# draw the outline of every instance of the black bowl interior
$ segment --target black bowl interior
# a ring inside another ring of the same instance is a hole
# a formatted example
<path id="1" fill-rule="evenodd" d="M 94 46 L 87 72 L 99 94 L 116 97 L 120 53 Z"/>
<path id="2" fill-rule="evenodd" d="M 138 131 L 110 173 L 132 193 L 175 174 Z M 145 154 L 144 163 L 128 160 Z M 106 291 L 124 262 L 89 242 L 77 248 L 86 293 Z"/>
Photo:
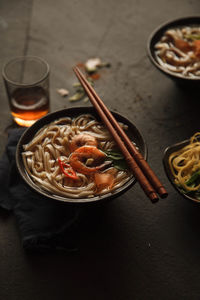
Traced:
<path id="1" fill-rule="evenodd" d="M 67 116 L 71 117 L 75 117 L 81 114 L 89 113 L 93 115 L 97 118 L 99 118 L 94 108 L 92 107 L 75 107 L 77 108 L 72 108 L 60 110 L 49 114 L 44 117 L 40 119 L 25 131 L 21 137 L 18 143 L 16 153 L 16 161 L 19 172 L 26 183 L 34 190 L 42 195 L 56 200 L 73 203 L 79 203 L 98 202 L 104 200 L 110 199 L 120 195 L 129 189 L 136 181 L 134 177 L 133 177 L 126 183 L 121 187 L 110 193 L 100 196 L 96 196 L 92 198 L 87 198 L 75 199 L 67 198 L 55 195 L 47 191 L 43 190 L 35 184 L 33 180 L 30 178 L 25 169 L 24 166 L 21 153 L 23 152 L 23 145 L 29 143 L 33 137 L 37 132 L 40 129 L 45 125 L 57 119 Z M 124 117 L 118 113 L 112 112 L 115 117 L 118 121 L 128 125 L 128 129 L 127 133 L 131 140 L 135 142 L 136 145 L 139 149 L 145 159 L 147 159 L 147 147 L 145 142 L 142 136 L 134 124 Z"/>
<path id="2" fill-rule="evenodd" d="M 165 31 L 169 29 L 183 26 L 187 26 L 196 25 L 200 26 L 200 16 L 191 16 L 189 17 L 185 17 L 169 21 L 163 24 L 156 28 L 150 36 L 147 43 L 147 49 L 148 55 L 152 63 L 163 73 L 167 75 L 172 79 L 176 80 L 178 82 L 176 83 L 181 83 L 196 84 L 200 82 L 200 79 L 196 78 L 192 78 L 184 77 L 184 76 L 180 74 L 174 73 L 162 67 L 157 61 L 155 55 L 155 45 L 161 38 L 165 32 Z"/>
<path id="3" fill-rule="evenodd" d="M 191 201 L 193 201 L 199 203 L 200 203 L 200 200 L 197 199 L 189 195 L 185 194 L 180 190 L 179 189 L 174 182 L 174 177 L 172 173 L 171 172 L 168 161 L 169 161 L 169 157 L 173 152 L 177 151 L 185 146 L 189 143 L 189 140 L 185 140 L 185 141 L 180 142 L 168 147 L 164 152 L 163 162 L 165 171 L 168 178 L 171 183 L 176 190 L 185 198 Z"/>

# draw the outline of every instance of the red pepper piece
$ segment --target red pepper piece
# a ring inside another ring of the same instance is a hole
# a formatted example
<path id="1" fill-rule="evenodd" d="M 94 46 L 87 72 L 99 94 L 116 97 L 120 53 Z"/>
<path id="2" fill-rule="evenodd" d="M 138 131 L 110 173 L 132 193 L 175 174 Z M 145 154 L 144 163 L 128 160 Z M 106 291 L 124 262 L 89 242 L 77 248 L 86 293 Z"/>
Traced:
<path id="1" fill-rule="evenodd" d="M 60 158 L 58 158 L 58 162 L 62 172 L 63 172 L 64 175 L 72 179 L 78 179 L 78 175 L 77 177 L 76 173 L 70 165 L 71 164 L 64 163 L 63 160 L 62 162 Z"/>
<path id="2" fill-rule="evenodd" d="M 90 74 L 92 75 L 88 76 L 94 80 L 98 80 L 100 78 L 100 74 L 98 73 L 93 73 L 95 74 Z"/>

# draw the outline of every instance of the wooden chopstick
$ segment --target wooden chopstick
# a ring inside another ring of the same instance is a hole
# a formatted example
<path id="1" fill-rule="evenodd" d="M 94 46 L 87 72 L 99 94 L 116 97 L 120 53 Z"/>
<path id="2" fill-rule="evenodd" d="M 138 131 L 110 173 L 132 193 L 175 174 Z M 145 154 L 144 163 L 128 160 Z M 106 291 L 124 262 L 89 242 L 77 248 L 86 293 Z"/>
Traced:
<path id="1" fill-rule="evenodd" d="M 158 201 L 158 197 L 154 189 L 148 180 L 143 172 L 138 165 L 134 158 L 130 153 L 123 141 L 121 139 L 117 131 L 118 126 L 117 127 L 113 127 L 113 126 L 106 114 L 102 105 L 99 104 L 102 100 L 99 98 L 94 90 L 80 71 L 76 66 L 74 69 L 75 73 L 82 85 L 91 101 L 91 102 L 96 109 L 104 124 L 105 124 L 115 140 L 118 146 L 122 152 L 129 166 L 132 170 L 135 177 L 146 194 L 151 200 L 153 202 L 154 202 Z M 111 113 L 112 119 L 113 120 L 114 118 Z M 118 124 L 117 121 L 115 122 Z"/>
<path id="2" fill-rule="evenodd" d="M 85 83 L 87 87 L 95 98 L 101 108 L 104 112 L 107 117 L 124 142 L 127 146 L 130 152 L 139 166 L 143 171 L 146 176 L 161 198 L 165 198 L 168 194 L 164 187 L 158 178 L 149 165 L 138 150 L 136 148 L 124 131 L 119 125 L 118 123 L 111 113 L 100 98 L 95 91 L 84 77 L 80 70 L 76 67 L 76 72 L 74 73 L 78 73 L 80 77 Z"/>

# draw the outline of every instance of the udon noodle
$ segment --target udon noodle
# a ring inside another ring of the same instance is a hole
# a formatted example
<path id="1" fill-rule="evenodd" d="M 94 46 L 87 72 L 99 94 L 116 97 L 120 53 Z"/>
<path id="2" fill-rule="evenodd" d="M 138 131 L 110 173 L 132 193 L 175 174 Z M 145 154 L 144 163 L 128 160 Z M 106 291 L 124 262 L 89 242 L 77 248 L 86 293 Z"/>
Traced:
<path id="1" fill-rule="evenodd" d="M 169 157 L 169 164 L 172 174 L 173 175 L 175 184 L 186 192 L 195 192 L 200 191 L 200 132 L 198 132 L 192 136 L 189 143 L 184 147 L 177 151 L 172 153 Z"/>
<path id="2" fill-rule="evenodd" d="M 186 27 L 176 28 L 167 30 L 161 38 L 159 42 L 155 46 L 155 55 L 158 62 L 162 67 L 170 71 L 182 76 L 193 78 L 200 76 L 200 27 L 196 26 L 188 26 Z"/>
<path id="3" fill-rule="evenodd" d="M 59 119 L 43 127 L 34 137 L 29 143 L 23 146 L 24 150 L 22 154 L 24 164 L 27 172 L 32 179 L 41 189 L 62 197 L 73 198 L 87 198 L 111 192 L 124 185 L 132 176 L 131 172 L 127 169 L 121 170 L 113 166 L 105 154 L 112 150 L 116 151 L 117 147 L 110 134 L 103 124 L 98 121 L 91 114 L 84 114 L 73 119 L 69 117 Z M 104 174 L 105 180 L 108 178 L 109 184 L 99 188 L 98 183 L 98 178 L 97 174 Z M 128 129 L 124 124 L 120 124 L 124 129 Z"/>

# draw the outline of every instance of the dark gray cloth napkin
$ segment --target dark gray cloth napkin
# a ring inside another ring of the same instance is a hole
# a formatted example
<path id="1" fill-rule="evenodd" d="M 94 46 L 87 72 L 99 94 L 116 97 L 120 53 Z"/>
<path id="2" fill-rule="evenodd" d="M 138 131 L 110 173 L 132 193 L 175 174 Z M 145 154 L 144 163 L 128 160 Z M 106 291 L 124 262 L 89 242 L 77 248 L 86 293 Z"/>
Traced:
<path id="1" fill-rule="evenodd" d="M 54 249 L 72 251 L 77 249 L 78 235 L 78 228 L 80 219 L 81 209 L 75 206 L 71 206 L 65 203 L 56 201 L 41 196 L 28 187 L 19 174 L 16 165 L 15 156 L 16 146 L 21 135 L 25 129 L 23 128 L 19 128 L 10 130 L 7 145 L 4 153 L 0 161 L 0 207 L 13 212 L 16 217 L 22 241 L 23 247 L 28 250 L 36 250 L 45 251 Z"/>

